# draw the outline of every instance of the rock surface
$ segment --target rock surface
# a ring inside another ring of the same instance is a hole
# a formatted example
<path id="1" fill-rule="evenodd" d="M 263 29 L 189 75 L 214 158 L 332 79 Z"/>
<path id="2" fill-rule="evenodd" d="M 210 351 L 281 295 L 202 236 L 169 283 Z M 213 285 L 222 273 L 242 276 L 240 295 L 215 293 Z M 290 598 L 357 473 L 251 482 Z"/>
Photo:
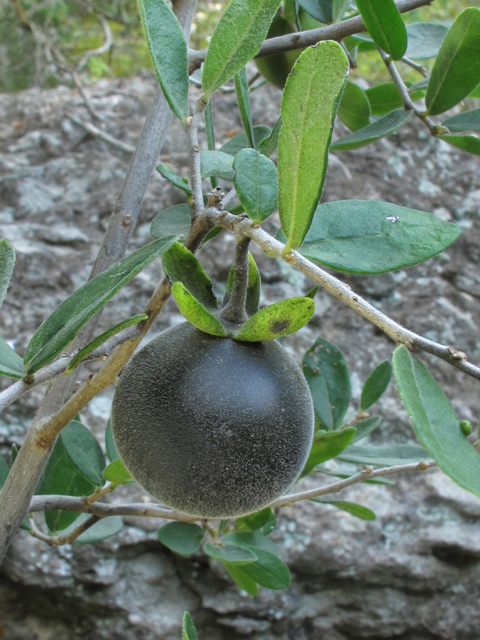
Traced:
<path id="1" fill-rule="evenodd" d="M 254 640 L 340 640 L 396 638 L 402 640 L 479 640 L 480 500 L 459 488 L 437 470 L 418 477 L 397 479 L 395 486 L 357 485 L 340 495 L 365 505 L 377 512 L 377 521 L 367 523 L 326 505 L 307 503 L 283 511 L 274 535 L 293 574 L 292 586 L 282 593 L 263 590 L 257 598 L 248 597 L 233 585 L 221 566 L 200 553 L 189 559 L 173 555 L 156 539 L 157 521 L 130 518 L 119 535 L 96 545 L 74 545 L 53 549 L 21 532 L 17 536 L 2 567 L 0 581 L 0 636 L 15 640 L 99 640 L 178 640 L 183 611 L 191 611 L 201 639 L 224 640 L 248 637 Z M 17 265 L 1 315 L 1 333 L 21 354 L 33 332 L 65 297 L 86 281 L 129 161 L 128 155 L 89 135 L 69 118 L 91 119 L 78 95 L 67 88 L 0 96 L 0 234 L 17 249 Z M 339 153 L 331 162 L 324 195 L 325 200 L 353 198 L 384 200 L 427 211 L 462 225 L 465 233 L 440 256 L 406 271 L 370 277 L 339 276 L 375 305 L 416 332 L 466 351 L 473 361 L 480 361 L 479 321 L 480 303 L 480 160 L 433 139 L 415 124 L 379 143 L 348 153 Z M 343 349 L 353 374 L 353 417 L 363 382 L 376 364 L 391 356 L 394 346 L 383 334 L 323 291 L 316 297 L 316 314 L 307 327 L 284 341 L 298 360 L 319 334 Z M 148 75 L 126 81 L 102 81 L 89 89 L 93 104 L 105 123 L 105 130 L 123 142 L 135 145 L 154 90 L 154 80 Z M 451 400 L 460 418 L 476 423 L 480 414 L 478 383 L 432 357 L 422 356 Z M 100 330 L 143 309 L 162 274 L 159 260 L 118 293 L 103 313 Z M 261 305 L 304 292 L 311 286 L 304 276 L 254 250 L 263 279 Z M 12 443 L 20 444 L 44 390 L 39 387 L 6 410 L 0 424 L 0 451 L 7 457 Z M 131 249 L 144 245 L 149 239 L 149 222 L 160 209 L 183 200 L 183 194 L 156 175 L 151 181 Z M 403 441 L 413 437 L 410 424 L 393 384 L 374 410 L 385 418 L 374 440 Z M 223 292 L 234 251 L 233 238 L 224 234 L 205 246 L 199 254 L 219 293 Z M 214 97 L 219 142 L 242 130 L 234 95 Z M 266 86 L 252 95 L 253 122 L 272 126 L 278 117 L 279 93 Z M 173 124 L 161 157 L 186 176 L 187 141 L 179 125 Z M 102 439 L 110 409 L 112 390 L 106 391 L 81 414 L 86 424 Z M 153 335 L 182 320 L 172 300 L 151 331 Z M 138 488 L 125 487 L 118 500 L 148 499 Z M 90 364 L 81 375 L 82 380 L 98 366 Z M 266 226 L 274 232 L 278 226 L 275 220 Z"/>

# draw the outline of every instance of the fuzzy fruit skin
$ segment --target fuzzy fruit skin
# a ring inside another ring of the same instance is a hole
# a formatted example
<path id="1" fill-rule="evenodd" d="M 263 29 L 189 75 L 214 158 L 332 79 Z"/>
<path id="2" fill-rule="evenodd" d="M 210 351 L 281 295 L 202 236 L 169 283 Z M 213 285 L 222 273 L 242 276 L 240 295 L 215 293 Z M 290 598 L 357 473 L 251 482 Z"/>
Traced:
<path id="1" fill-rule="evenodd" d="M 249 343 L 210 336 L 184 322 L 164 332 L 139 351 L 124 369 L 113 400 L 112 427 L 115 443 L 127 469 L 146 490 L 169 507 L 198 517 L 227 518 L 251 513 L 266 506 L 286 491 L 300 474 L 311 448 L 314 428 L 314 411 L 309 389 L 299 366 L 277 342 Z"/>

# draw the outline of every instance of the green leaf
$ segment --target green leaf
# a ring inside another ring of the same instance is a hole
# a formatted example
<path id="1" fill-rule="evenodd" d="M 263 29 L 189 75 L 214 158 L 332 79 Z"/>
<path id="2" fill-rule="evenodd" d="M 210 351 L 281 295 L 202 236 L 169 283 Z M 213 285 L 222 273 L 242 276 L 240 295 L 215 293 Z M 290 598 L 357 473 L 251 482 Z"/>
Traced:
<path id="1" fill-rule="evenodd" d="M 369 435 L 380 425 L 382 418 L 378 416 L 371 416 L 355 423 L 356 433 L 351 442 L 352 444 L 364 438 Z"/>
<path id="2" fill-rule="evenodd" d="M 122 460 L 119 458 L 114 460 L 104 469 L 102 474 L 104 479 L 111 482 L 116 486 L 120 484 L 130 484 L 134 482 L 134 480 L 131 475 L 127 470 Z"/>
<path id="3" fill-rule="evenodd" d="M 469 7 L 460 14 L 447 34 L 440 49 L 431 73 L 426 95 L 426 105 L 428 113 L 433 116 L 447 111 L 469 95 L 476 87 L 480 81 L 480 9 Z"/>
<path id="4" fill-rule="evenodd" d="M 357 131 L 349 135 L 336 140 L 330 147 L 331 151 L 352 150 L 370 144 L 380 139 L 393 132 L 406 122 L 408 121 L 412 114 L 411 110 L 407 111 L 402 109 L 397 109 L 364 128 Z"/>
<path id="5" fill-rule="evenodd" d="M 203 68 L 202 81 L 205 103 L 209 100 L 210 94 L 229 80 L 246 65 L 246 63 L 256 55 L 267 34 L 270 25 L 280 4 L 280 0 L 231 0 L 221 18 L 212 36 Z"/>
<path id="6" fill-rule="evenodd" d="M 111 299 L 116 292 L 152 261 L 161 255 L 171 247 L 178 238 L 175 236 L 155 241 L 143 247 L 115 264 L 88 282 L 75 292 L 60 305 L 35 333 L 25 351 L 24 360 L 27 374 L 33 373 L 53 360 L 74 338 L 85 323 Z"/>
<path id="7" fill-rule="evenodd" d="M 208 334 L 220 337 L 228 337 L 220 321 L 203 305 L 194 297 L 182 283 L 178 281 L 172 286 L 172 292 L 182 315 L 186 318 L 189 323 Z"/>
<path id="8" fill-rule="evenodd" d="M 239 151 L 245 148 L 249 148 L 249 145 L 247 137 L 245 133 L 240 133 L 224 144 L 220 149 L 220 151 L 235 157 Z M 272 135 L 272 131 L 269 126 L 260 125 L 253 127 L 255 146 L 261 151 L 260 146 L 263 141 L 268 139 Z"/>
<path id="9" fill-rule="evenodd" d="M 248 81 L 245 67 L 235 74 L 235 86 L 238 104 L 243 124 L 249 145 L 253 149 L 255 149 L 255 145 L 253 127 L 250 106 Z"/>
<path id="10" fill-rule="evenodd" d="M 20 379 L 24 377 L 26 373 L 22 358 L 16 354 L 16 353 L 7 343 L 4 339 L 0 337 L 0 375 L 4 375 L 11 378 Z"/>
<path id="11" fill-rule="evenodd" d="M 198 640 L 197 634 L 191 615 L 187 612 L 185 612 L 183 620 L 182 633 L 182 640 Z"/>
<path id="12" fill-rule="evenodd" d="M 150 234 L 155 239 L 160 239 L 171 236 L 177 236 L 182 245 L 187 238 L 191 228 L 192 212 L 192 208 L 187 204 L 178 204 L 163 210 L 153 218 L 150 228 Z"/>
<path id="13" fill-rule="evenodd" d="M 360 411 L 364 411 L 377 402 L 386 390 L 390 381 L 392 373 L 392 367 L 389 361 L 386 360 L 377 366 L 372 372 L 366 381 L 361 395 Z"/>
<path id="14" fill-rule="evenodd" d="M 0 490 L 3 486 L 8 476 L 10 469 L 7 463 L 3 457 L 4 456 L 0 455 Z"/>
<path id="15" fill-rule="evenodd" d="M 268 507 L 260 511 L 246 516 L 235 519 L 235 527 L 240 531 L 256 531 L 262 528 L 270 519 L 272 515 L 272 510 Z"/>
<path id="16" fill-rule="evenodd" d="M 233 158 L 230 154 L 219 151 L 200 151 L 200 156 L 201 174 L 202 180 L 208 177 L 215 176 L 228 180 L 232 180 L 234 175 L 233 172 Z"/>
<path id="17" fill-rule="evenodd" d="M 164 94 L 173 113 L 181 120 L 185 120 L 189 115 L 188 94 L 189 78 L 188 74 L 187 47 L 183 31 L 175 15 L 164 0 L 139 0 L 140 11 L 150 53 L 156 73 Z"/>
<path id="18" fill-rule="evenodd" d="M 291 582 L 290 572 L 286 564 L 274 554 L 264 550 L 255 548 L 255 552 L 258 558 L 257 561 L 242 567 L 243 571 L 262 587 L 274 590 L 280 590 L 288 588 Z"/>
<path id="19" fill-rule="evenodd" d="M 111 422 L 111 419 L 109 419 L 107 425 L 105 435 L 105 445 L 107 456 L 110 463 L 120 458 L 120 456 L 117 450 L 113 437 Z"/>
<path id="20" fill-rule="evenodd" d="M 236 340 L 251 342 L 258 342 L 270 340 L 280 337 L 285 336 L 297 331 L 309 321 L 314 312 L 315 308 L 313 300 L 309 298 L 300 297 L 286 299 L 266 307 L 262 309 L 249 318 L 237 335 L 233 336 Z"/>
<path id="21" fill-rule="evenodd" d="M 399 444 L 376 445 L 359 445 L 355 444 L 351 445 L 337 457 L 342 461 L 351 463 L 381 466 L 391 466 L 422 462 L 428 459 L 428 454 L 423 447 L 415 443 Z M 457 431 L 458 429 L 458 420 L 457 422 Z"/>
<path id="22" fill-rule="evenodd" d="M 103 486 L 103 477 L 102 473 L 105 468 L 105 458 L 99 443 L 91 432 L 79 421 L 73 420 L 62 431 L 61 436 L 64 446 L 71 460 L 77 468 L 92 483 L 97 486 Z"/>
<path id="23" fill-rule="evenodd" d="M 328 504 L 333 506 L 339 509 L 349 513 L 354 516 L 363 520 L 372 521 L 376 520 L 376 516 L 373 511 L 363 506 L 354 503 L 342 501 L 332 501 L 316 498 L 311 499 L 311 501 L 319 503 Z"/>
<path id="24" fill-rule="evenodd" d="M 405 57 L 418 60 L 436 57 L 448 31 L 447 27 L 443 25 L 426 22 L 417 22 L 419 23 L 408 24 L 406 27 L 408 38 L 408 45 Z"/>
<path id="25" fill-rule="evenodd" d="M 365 93 L 370 103 L 372 115 L 384 116 L 393 110 L 403 107 L 403 101 L 396 85 L 392 81 L 366 89 Z M 423 97 L 424 92 L 418 90 L 410 93 L 410 97 L 414 101 L 418 100 Z M 405 84 L 409 87 L 413 84 L 407 81 Z"/>
<path id="26" fill-rule="evenodd" d="M 340 431 L 336 431 L 325 433 L 315 436 L 309 456 L 301 475 L 303 477 L 310 474 L 317 465 L 336 457 L 350 444 L 356 433 L 356 428 L 350 427 Z"/>
<path id="27" fill-rule="evenodd" d="M 18 455 L 19 451 L 18 446 L 14 443 L 13 442 L 11 449 L 10 457 L 9 462 L 9 468 L 13 468 L 12 467 Z"/>
<path id="28" fill-rule="evenodd" d="M 417 437 L 442 470 L 460 486 L 480 497 L 480 458 L 478 453 L 465 437 L 459 427 L 459 421 L 450 403 L 444 393 L 423 363 L 411 356 L 405 346 L 401 345 L 395 351 L 393 357 L 393 366 L 399 392 L 410 418 Z"/>
<path id="29" fill-rule="evenodd" d="M 438 138 L 457 148 L 472 154 L 480 155 L 480 139 L 474 136 L 462 135 L 439 135 Z"/>
<path id="30" fill-rule="evenodd" d="M 461 228 L 452 223 L 446 222 L 431 214 L 384 202 L 361 200 L 346 200 L 321 204 L 316 210 L 312 225 L 299 252 L 306 257 L 319 262 L 339 271 L 361 274 L 377 274 L 408 267 L 423 261 L 439 253 L 452 243 L 461 233 Z"/>
<path id="31" fill-rule="evenodd" d="M 5 296 L 6 295 L 15 263 L 15 251 L 12 245 L 6 240 L 2 239 L 0 242 L 0 307 L 2 306 Z"/>
<path id="32" fill-rule="evenodd" d="M 80 350 L 72 359 L 65 371 L 65 373 L 69 374 L 84 360 L 94 351 L 107 341 L 111 337 L 132 326 L 147 319 L 149 317 L 145 314 L 138 314 L 123 321 L 112 327 L 100 335 Z"/>
<path id="33" fill-rule="evenodd" d="M 442 123 L 442 126 L 446 126 L 453 132 L 460 132 L 468 130 L 480 131 L 480 109 L 476 109 L 449 118 Z"/>
<path id="34" fill-rule="evenodd" d="M 469 95 L 468 97 L 471 98 L 480 98 L 480 83 Z"/>
<path id="35" fill-rule="evenodd" d="M 212 106 L 212 101 L 210 100 L 205 108 L 205 125 L 207 137 L 208 150 L 216 150 L 215 140 L 215 136 L 213 123 Z M 215 189 L 218 185 L 218 181 L 215 176 L 211 176 L 210 179 L 212 189 Z"/>
<path id="36" fill-rule="evenodd" d="M 305 50 L 298 59 L 286 83 L 282 101 L 281 111 L 283 123 L 279 139 L 278 158 L 279 184 L 279 211 L 282 228 L 287 238 L 285 253 L 300 246 L 310 226 L 314 212 L 320 198 L 325 180 L 328 160 L 328 153 L 336 111 L 345 85 L 348 72 L 348 60 L 341 46 L 333 41 L 324 41 Z"/>
<path id="37" fill-rule="evenodd" d="M 255 532 L 233 532 L 225 535 L 222 539 L 225 543 L 243 546 L 251 548 L 256 552 L 257 548 L 263 550 L 278 556 L 279 552 L 277 545 L 265 535 L 263 535 L 257 531 Z"/>
<path id="38" fill-rule="evenodd" d="M 258 593 L 258 589 L 257 584 L 249 575 L 245 573 L 241 566 L 235 565 L 230 564 L 225 562 L 224 564 L 227 571 L 230 576 L 236 584 L 248 594 L 255 597 Z"/>
<path id="39" fill-rule="evenodd" d="M 337 22 L 341 20 L 350 7 L 351 3 L 351 0 L 332 0 L 332 22 Z"/>
<path id="40" fill-rule="evenodd" d="M 188 194 L 192 194 L 192 190 L 188 183 L 174 171 L 170 165 L 162 163 L 160 163 L 156 169 L 163 177 L 171 182 L 175 186 L 183 191 Z"/>
<path id="41" fill-rule="evenodd" d="M 176 553 L 187 556 L 192 554 L 199 550 L 202 541 L 206 531 L 197 525 L 184 522 L 170 522 L 159 529 L 158 533 L 158 537 L 161 543 Z"/>
<path id="42" fill-rule="evenodd" d="M 370 125 L 370 115 L 371 113 L 370 104 L 365 92 L 358 86 L 351 82 L 347 82 L 338 109 L 338 116 L 343 123 L 352 131 L 356 131 Z"/>
<path id="43" fill-rule="evenodd" d="M 166 275 L 171 283 L 181 282 L 192 295 L 205 307 L 213 311 L 218 310 L 218 305 L 217 300 L 214 294 L 211 281 L 200 263 L 193 253 L 179 243 L 175 243 L 165 254 L 163 258 L 163 267 Z"/>
<path id="44" fill-rule="evenodd" d="M 303 362 L 303 372 L 310 387 L 316 416 L 323 426 L 329 430 L 338 428 L 341 424 L 350 402 L 351 394 L 351 384 L 348 366 L 342 352 L 333 344 L 319 337 L 305 355 Z"/>
<path id="45" fill-rule="evenodd" d="M 278 146 L 278 141 L 281 129 L 283 122 L 281 117 L 280 117 L 274 127 L 270 134 L 263 138 L 257 146 L 259 152 L 266 156 L 266 157 L 270 157 L 277 148 Z"/>
<path id="46" fill-rule="evenodd" d="M 248 316 L 254 315 L 258 310 L 260 295 L 261 277 L 254 259 L 251 253 L 249 253 L 249 266 L 247 292 L 245 304 L 245 310 Z M 229 301 L 234 282 L 235 272 L 235 265 L 233 265 L 230 270 L 223 304 L 224 307 Z"/>
<path id="47" fill-rule="evenodd" d="M 254 562 L 258 559 L 257 554 L 248 548 L 232 544 L 223 544 L 223 546 L 218 545 L 207 542 L 204 545 L 203 549 L 206 554 L 223 562 L 227 562 L 234 565 L 247 565 L 250 563 Z"/>
<path id="48" fill-rule="evenodd" d="M 332 0 L 297 0 L 298 4 L 312 17 L 318 21 L 327 24 L 333 23 L 332 8 Z"/>
<path id="49" fill-rule="evenodd" d="M 275 528 L 277 523 L 277 519 L 274 513 L 272 512 L 271 516 L 268 522 L 262 527 L 261 532 L 262 532 L 264 536 L 268 536 Z"/>
<path id="50" fill-rule="evenodd" d="M 88 529 L 81 534 L 74 542 L 86 544 L 97 542 L 105 539 L 117 534 L 123 527 L 123 522 L 120 516 L 110 516 L 101 519 Z M 74 523 L 64 529 L 62 535 L 68 535 L 76 528 L 82 524 L 92 516 L 86 513 L 81 513 Z"/>
<path id="51" fill-rule="evenodd" d="M 406 28 L 402 17 L 394 1 L 392 0 L 359 0 L 355 2 L 363 19 L 368 32 L 378 46 L 395 60 L 398 60 L 403 57 L 406 51 L 408 38 Z"/>
<path id="52" fill-rule="evenodd" d="M 269 217 L 276 207 L 278 199 L 278 175 L 276 166 L 271 160 L 253 149 L 243 149 L 236 155 L 233 166 L 235 172 L 234 185 L 240 200 L 246 212 L 255 224 L 259 224 Z"/>

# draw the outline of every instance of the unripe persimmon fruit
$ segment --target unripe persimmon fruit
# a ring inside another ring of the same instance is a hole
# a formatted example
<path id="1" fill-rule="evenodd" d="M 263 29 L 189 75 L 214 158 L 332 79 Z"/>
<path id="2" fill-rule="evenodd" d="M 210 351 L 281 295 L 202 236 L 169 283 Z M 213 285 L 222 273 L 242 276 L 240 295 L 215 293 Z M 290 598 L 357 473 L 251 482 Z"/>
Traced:
<path id="1" fill-rule="evenodd" d="M 286 491 L 299 475 L 309 454 L 314 430 L 314 411 L 309 389 L 301 370 L 285 349 L 276 342 L 242 342 L 227 338 L 218 338 L 200 331 L 186 322 L 164 332 L 139 351 L 126 366 L 118 384 L 112 407 L 112 426 L 115 443 L 126 467 L 141 486 L 169 507 L 198 517 L 225 518 L 252 513 L 266 506 Z"/>

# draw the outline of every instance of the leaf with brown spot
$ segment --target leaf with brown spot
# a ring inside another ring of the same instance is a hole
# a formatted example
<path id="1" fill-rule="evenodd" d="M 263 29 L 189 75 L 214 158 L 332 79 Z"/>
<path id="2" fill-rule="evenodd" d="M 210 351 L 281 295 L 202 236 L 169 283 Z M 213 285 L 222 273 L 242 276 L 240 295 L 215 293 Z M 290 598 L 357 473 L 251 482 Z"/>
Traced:
<path id="1" fill-rule="evenodd" d="M 245 323 L 240 331 L 234 338 L 241 341 L 256 342 L 266 341 L 287 335 L 297 331 L 306 324 L 313 314 L 315 309 L 314 303 L 312 299 L 307 297 L 299 297 L 284 300 L 264 308 L 257 312 Z"/>

